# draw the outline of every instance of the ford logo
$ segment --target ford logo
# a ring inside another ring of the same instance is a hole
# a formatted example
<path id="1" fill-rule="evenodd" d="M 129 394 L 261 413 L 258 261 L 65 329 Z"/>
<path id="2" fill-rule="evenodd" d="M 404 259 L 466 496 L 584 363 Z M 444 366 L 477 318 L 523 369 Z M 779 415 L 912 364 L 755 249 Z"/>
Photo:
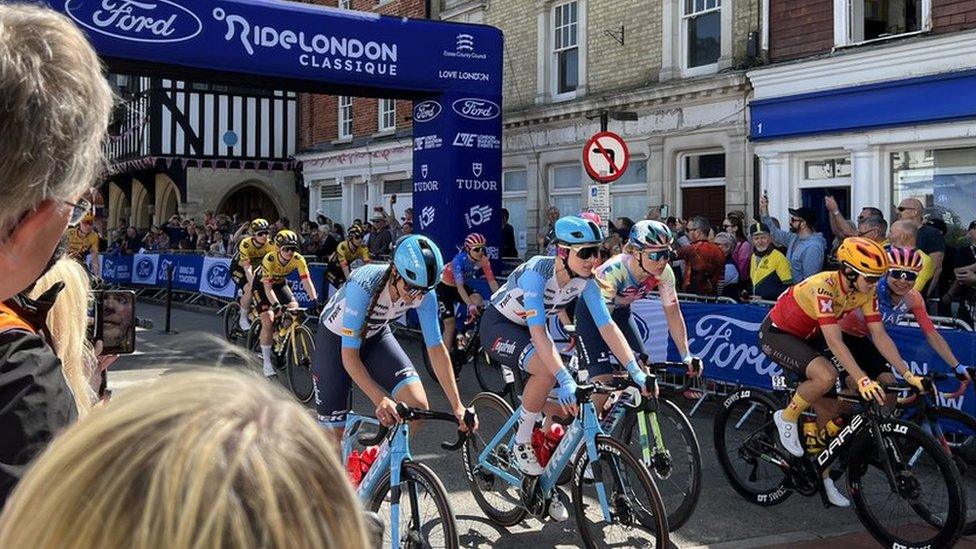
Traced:
<path id="1" fill-rule="evenodd" d="M 190 40 L 202 32 L 202 22 L 193 12 L 171 0 L 103 0 L 99 1 L 81 0 L 68 0 L 65 7 L 66 13 L 80 25 L 90 30 L 110 37 L 128 41 L 152 43 L 170 43 Z"/>
<path id="2" fill-rule="evenodd" d="M 142 258 L 137 264 L 136 268 L 136 272 L 139 278 L 145 279 L 152 275 L 153 267 L 153 262 L 147 258 Z"/>
<path id="3" fill-rule="evenodd" d="M 635 314 L 631 315 L 635 322 L 639 336 L 642 341 L 648 341 L 651 339 L 650 334 L 650 330 L 647 324 L 646 320 L 639 315 Z"/>
<path id="4" fill-rule="evenodd" d="M 230 280 L 230 275 L 228 267 L 226 265 L 218 263 L 211 266 L 207 273 L 207 279 L 210 286 L 216 290 L 221 290 L 229 284 Z"/>
<path id="5" fill-rule="evenodd" d="M 457 100 L 452 103 L 453 110 L 459 115 L 466 118 L 474 120 L 490 120 L 496 118 L 500 112 L 499 106 L 493 102 L 488 100 L 473 98 L 463 98 Z"/>
<path id="6" fill-rule="evenodd" d="M 415 121 L 419 123 L 428 122 L 436 118 L 441 113 L 441 106 L 437 101 L 429 100 L 420 103 L 414 106 L 413 117 Z"/>

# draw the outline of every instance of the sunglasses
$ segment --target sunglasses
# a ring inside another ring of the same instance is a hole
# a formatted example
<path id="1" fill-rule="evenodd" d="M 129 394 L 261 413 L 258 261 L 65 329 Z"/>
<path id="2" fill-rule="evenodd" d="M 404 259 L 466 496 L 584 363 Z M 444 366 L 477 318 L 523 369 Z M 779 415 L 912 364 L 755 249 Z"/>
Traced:
<path id="1" fill-rule="evenodd" d="M 668 259 L 670 256 L 670 250 L 667 249 L 663 250 L 653 250 L 646 252 L 647 258 L 652 261 L 658 261 L 664 259 Z"/>
<path id="2" fill-rule="evenodd" d="M 889 277 L 910 282 L 913 282 L 917 280 L 919 273 L 913 271 L 898 269 L 894 269 L 888 271 Z"/>
<path id="3" fill-rule="evenodd" d="M 734 225 L 730 224 L 723 224 L 723 228 L 725 229 L 729 229 L 734 227 Z"/>
<path id="4" fill-rule="evenodd" d="M 401 278 L 403 280 L 405 288 L 405 293 L 410 296 L 414 298 L 422 296 L 429 292 L 430 288 L 426 288 L 415 286 L 406 281 Z"/>
<path id="5" fill-rule="evenodd" d="M 790 218 L 790 222 L 791 224 L 795 223 L 799 223 L 803 220 L 802 219 L 796 218 Z"/>
<path id="6" fill-rule="evenodd" d="M 262 237 L 266 237 L 269 235 L 269 231 L 260 231 L 256 233 L 255 232 L 255 236 Z"/>
<path id="7" fill-rule="evenodd" d="M 900 206 L 896 208 L 898 212 L 902 212 L 906 210 L 916 211 L 917 209 L 918 208 Z"/>
<path id="8" fill-rule="evenodd" d="M 290 246 L 286 246 L 281 248 L 282 253 L 293 253 L 298 251 L 297 247 Z"/>
<path id="9" fill-rule="evenodd" d="M 574 251 L 577 257 L 583 260 L 587 260 L 599 255 L 600 246 L 585 246 L 583 247 L 569 247 L 570 250 Z"/>
<path id="10" fill-rule="evenodd" d="M 484 253 L 486 248 L 483 246 L 479 246 L 471 248 L 471 252 L 474 253 Z"/>
<path id="11" fill-rule="evenodd" d="M 882 277 L 880 276 L 871 276 L 865 275 L 861 275 L 867 283 L 872 284 L 876 284 L 880 281 Z"/>
<path id="12" fill-rule="evenodd" d="M 63 201 L 64 204 L 69 206 L 72 208 L 69 220 L 69 225 L 73 226 L 78 225 L 87 213 L 91 210 L 92 205 L 88 200 L 82 199 L 77 203 L 67 201 Z"/>

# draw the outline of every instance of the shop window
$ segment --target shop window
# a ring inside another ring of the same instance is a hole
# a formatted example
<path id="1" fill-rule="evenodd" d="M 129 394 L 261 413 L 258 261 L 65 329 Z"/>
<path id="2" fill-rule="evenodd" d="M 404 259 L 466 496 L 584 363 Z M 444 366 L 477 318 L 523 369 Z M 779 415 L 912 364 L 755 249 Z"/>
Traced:
<path id="1" fill-rule="evenodd" d="M 917 198 L 922 201 L 928 218 L 940 218 L 950 227 L 946 240 L 952 244 L 965 243 L 965 231 L 969 224 L 976 219 L 976 147 L 945 149 L 919 149 L 894 152 L 890 154 L 890 162 L 892 178 L 892 200 L 896 205 L 906 198 Z"/>

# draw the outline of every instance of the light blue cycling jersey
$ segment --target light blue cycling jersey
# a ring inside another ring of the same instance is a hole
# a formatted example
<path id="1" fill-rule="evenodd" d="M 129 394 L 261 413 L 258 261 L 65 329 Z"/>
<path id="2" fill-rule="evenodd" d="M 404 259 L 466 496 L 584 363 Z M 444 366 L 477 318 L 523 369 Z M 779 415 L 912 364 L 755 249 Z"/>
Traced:
<path id="1" fill-rule="evenodd" d="M 409 304 L 401 299 L 393 302 L 388 288 L 384 287 L 372 310 L 368 320 L 365 316 L 374 292 L 382 281 L 390 264 L 376 263 L 362 266 L 352 271 L 349 278 L 329 300 L 320 317 L 320 323 L 332 332 L 342 337 L 342 346 L 346 348 L 360 348 L 362 341 L 363 325 L 366 324 L 365 337 L 370 337 L 378 333 L 390 323 L 412 308 L 417 309 L 425 343 L 429 347 L 442 343 L 436 296 L 430 291 L 421 299 Z"/>
<path id="2" fill-rule="evenodd" d="M 610 314 L 594 279 L 574 277 L 565 285 L 560 288 L 555 273 L 555 257 L 545 256 L 535 256 L 521 265 L 509 275 L 508 280 L 492 295 L 491 304 L 511 322 L 524 326 L 544 325 L 548 316 L 555 315 L 575 298 L 581 297 L 589 309 L 597 326 L 601 327 L 610 322 Z"/>

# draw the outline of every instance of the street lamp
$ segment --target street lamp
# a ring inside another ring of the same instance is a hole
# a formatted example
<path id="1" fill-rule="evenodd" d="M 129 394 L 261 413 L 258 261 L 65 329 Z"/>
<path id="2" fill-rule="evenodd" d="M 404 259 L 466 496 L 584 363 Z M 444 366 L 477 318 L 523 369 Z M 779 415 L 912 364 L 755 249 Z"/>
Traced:
<path id="1" fill-rule="evenodd" d="M 608 109 L 603 109 L 597 114 L 586 116 L 588 120 L 600 119 L 601 131 L 607 131 L 609 119 L 613 119 L 619 121 L 638 121 L 638 113 L 631 111 L 611 111 Z"/>

